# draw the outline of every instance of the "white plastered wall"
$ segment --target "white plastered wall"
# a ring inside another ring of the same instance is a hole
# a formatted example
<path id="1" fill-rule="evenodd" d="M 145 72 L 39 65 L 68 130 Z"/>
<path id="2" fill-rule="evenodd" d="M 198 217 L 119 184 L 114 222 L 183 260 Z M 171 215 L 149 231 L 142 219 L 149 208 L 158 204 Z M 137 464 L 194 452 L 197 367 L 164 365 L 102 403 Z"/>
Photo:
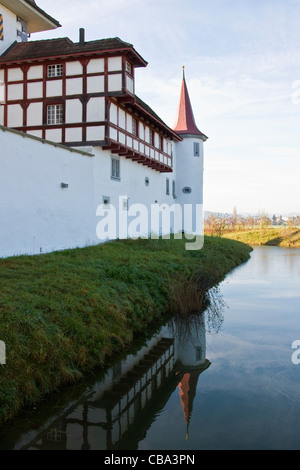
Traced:
<path id="1" fill-rule="evenodd" d="M 93 192 L 92 182 L 94 158 L 85 154 L 49 144 L 31 137 L 25 137 L 20 133 L 15 133 L 1 126 L 0 131 L 1 152 L 0 157 L 1 172 L 0 177 L 1 196 L 0 201 L 0 257 L 12 256 L 22 254 L 35 254 L 98 243 L 95 234 L 95 222 Z M 61 183 L 67 183 L 69 188 L 62 188 Z"/>
<path id="2" fill-rule="evenodd" d="M 177 200 L 184 208 L 184 205 L 192 205 L 193 209 L 198 205 L 203 205 L 203 140 L 197 136 L 190 135 L 188 136 L 184 136 L 183 140 L 176 145 L 176 188 Z M 186 227 L 193 227 L 193 231 L 196 231 L 195 222 L 195 212 L 194 212 L 193 220 L 187 221 Z M 199 143 L 199 156 L 194 156 L 194 143 Z M 200 222 L 198 217 L 199 222 L 197 231 L 200 236 L 202 234 L 203 226 L 200 227 Z M 189 189 L 191 192 L 184 192 L 184 188 Z"/>
<path id="3" fill-rule="evenodd" d="M 15 41 L 17 40 L 17 30 L 16 15 L 6 8 L 0 3 L 0 12 L 3 16 L 3 18 L 4 40 L 0 41 L 0 55 Z"/>
<path id="4" fill-rule="evenodd" d="M 151 232 L 160 233 L 170 233 L 170 225 L 166 231 L 151 222 L 158 220 L 155 217 L 151 219 L 151 210 L 154 211 L 153 206 L 162 208 L 166 204 L 170 209 L 177 201 L 173 198 L 172 191 L 172 180 L 175 180 L 175 173 L 161 173 L 153 169 L 126 158 L 111 154 L 109 151 L 104 151 L 99 147 L 94 147 L 93 152 L 95 156 L 94 188 L 95 200 L 95 213 L 98 206 L 103 204 L 104 197 L 109 198 L 110 203 L 116 210 L 117 216 L 121 215 L 127 218 L 127 227 L 133 229 L 139 217 L 139 213 L 134 210 L 138 209 L 137 205 L 142 204 L 147 210 L 148 218 L 148 222 L 144 223 L 145 231 L 137 224 L 137 235 L 141 235 L 150 236 Z M 120 180 L 111 178 L 111 159 L 116 157 L 120 162 Z M 120 196 L 124 196 L 128 201 L 128 207 L 127 216 L 123 213 L 120 204 Z M 117 235 L 120 238 L 126 238 L 126 233 L 117 225 Z M 170 193 L 166 195 L 166 179 L 170 179 Z M 171 216 L 172 229 L 176 231 L 178 227 L 181 227 L 181 222 L 177 221 L 177 225 L 174 229 Z M 133 236 L 133 231 L 127 235 Z M 100 221 L 101 217 L 96 220 Z"/>

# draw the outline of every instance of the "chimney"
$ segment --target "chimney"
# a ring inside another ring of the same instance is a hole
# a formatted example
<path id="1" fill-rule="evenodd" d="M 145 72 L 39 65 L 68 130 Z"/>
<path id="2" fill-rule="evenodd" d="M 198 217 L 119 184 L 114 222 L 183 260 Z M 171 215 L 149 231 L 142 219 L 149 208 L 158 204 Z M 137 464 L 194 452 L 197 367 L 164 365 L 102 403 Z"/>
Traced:
<path id="1" fill-rule="evenodd" d="M 84 46 L 85 44 L 85 30 L 84 28 L 80 28 L 79 31 L 79 42 L 80 46 Z"/>

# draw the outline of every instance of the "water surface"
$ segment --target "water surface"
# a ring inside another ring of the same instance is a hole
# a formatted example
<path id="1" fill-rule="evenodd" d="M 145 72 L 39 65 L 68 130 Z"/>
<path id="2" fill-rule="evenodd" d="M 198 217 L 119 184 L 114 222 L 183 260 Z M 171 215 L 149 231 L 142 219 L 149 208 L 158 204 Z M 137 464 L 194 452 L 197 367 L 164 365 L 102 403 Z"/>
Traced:
<path id="1" fill-rule="evenodd" d="M 292 342 L 300 338 L 300 249 L 272 247 L 255 247 L 249 261 L 232 272 L 218 288 L 210 292 L 211 304 L 206 312 L 186 318 L 174 318 L 135 350 L 115 360 L 105 372 L 101 371 L 50 399 L 45 399 L 35 410 L 28 410 L 2 430 L 0 434 L 0 449 L 147 449 L 151 450 L 250 449 L 300 449 L 300 366 L 292 363 Z"/>

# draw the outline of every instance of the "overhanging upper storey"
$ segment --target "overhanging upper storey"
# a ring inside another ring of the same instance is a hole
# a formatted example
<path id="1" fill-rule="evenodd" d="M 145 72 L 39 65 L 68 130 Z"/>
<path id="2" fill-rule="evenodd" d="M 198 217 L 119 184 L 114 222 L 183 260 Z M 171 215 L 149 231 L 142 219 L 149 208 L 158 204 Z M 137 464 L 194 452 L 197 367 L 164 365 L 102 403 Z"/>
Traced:
<path id="1" fill-rule="evenodd" d="M 172 141 L 182 140 L 180 136 L 165 124 L 153 110 L 135 95 L 135 67 L 144 67 L 148 64 L 135 50 L 132 45 L 117 38 L 111 38 L 87 42 L 84 39 L 84 32 L 81 28 L 78 44 L 66 38 L 15 43 L 0 57 L 0 77 L 4 77 L 5 87 L 5 103 L 2 110 L 3 120 L 2 124 L 54 142 L 76 147 L 89 145 L 97 146 L 150 167 L 161 172 L 172 172 Z"/>
<path id="2" fill-rule="evenodd" d="M 42 32 L 43 31 L 54 29 L 61 26 L 57 20 L 53 18 L 49 15 L 43 10 L 37 6 L 34 0 L 1 0 L 0 3 L 12 12 L 23 19 L 27 24 L 28 33 Z"/>
<path id="3" fill-rule="evenodd" d="M 166 125 L 152 109 L 139 98 L 136 95 L 134 99 L 131 103 L 121 103 L 116 99 L 111 99 L 108 108 L 107 138 L 108 144 L 102 147 L 118 155 L 135 161 L 139 163 L 161 172 L 172 172 L 173 164 L 173 143 L 183 139 Z"/>

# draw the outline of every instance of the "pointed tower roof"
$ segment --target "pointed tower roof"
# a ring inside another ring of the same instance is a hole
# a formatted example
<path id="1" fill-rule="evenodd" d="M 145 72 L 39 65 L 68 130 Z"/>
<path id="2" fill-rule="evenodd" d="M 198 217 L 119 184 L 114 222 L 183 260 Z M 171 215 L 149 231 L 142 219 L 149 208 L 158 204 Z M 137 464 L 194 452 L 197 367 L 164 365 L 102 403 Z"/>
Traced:
<path id="1" fill-rule="evenodd" d="M 173 129 L 176 132 L 181 135 L 185 135 L 187 134 L 200 136 L 204 141 L 207 140 L 208 137 L 203 134 L 198 128 L 195 121 L 192 108 L 185 77 L 184 66 L 183 69 L 183 80 L 182 82 L 180 98 L 177 111 L 176 123 Z"/>

